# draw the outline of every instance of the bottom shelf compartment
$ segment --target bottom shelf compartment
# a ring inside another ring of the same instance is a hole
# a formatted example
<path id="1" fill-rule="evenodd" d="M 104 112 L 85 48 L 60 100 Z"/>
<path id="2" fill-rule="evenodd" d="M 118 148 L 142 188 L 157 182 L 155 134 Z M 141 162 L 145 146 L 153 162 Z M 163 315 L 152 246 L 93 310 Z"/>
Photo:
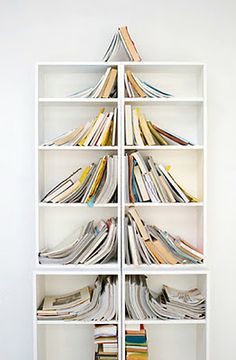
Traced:
<path id="1" fill-rule="evenodd" d="M 182 324 L 175 325 L 171 324 L 171 325 L 164 324 L 162 325 L 145 325 L 147 333 L 148 347 L 148 360 L 195 360 L 206 360 L 206 325 L 180 325 Z"/>

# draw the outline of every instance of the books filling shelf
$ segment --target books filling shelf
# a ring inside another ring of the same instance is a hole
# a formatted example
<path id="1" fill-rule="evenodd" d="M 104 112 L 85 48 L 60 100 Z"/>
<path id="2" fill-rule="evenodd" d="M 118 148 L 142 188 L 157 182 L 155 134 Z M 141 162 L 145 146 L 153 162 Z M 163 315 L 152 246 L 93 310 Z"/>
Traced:
<path id="1" fill-rule="evenodd" d="M 176 144 L 185 146 L 188 145 L 193 145 L 192 143 L 185 139 L 165 129 L 160 128 L 154 123 L 146 119 L 145 115 L 141 112 L 139 108 L 129 105 L 125 105 L 125 143 L 130 146 L 135 145 L 142 146 L 146 145 L 150 146 L 163 145 L 171 145 Z"/>
<path id="2" fill-rule="evenodd" d="M 130 154 L 126 154 L 125 159 L 125 188 L 126 192 L 125 196 L 126 202 L 136 203 L 141 202 L 166 203 L 181 203 L 198 202 L 198 199 L 194 197 L 185 190 L 179 185 L 171 174 L 169 168 L 164 166 L 163 164 L 155 164 L 151 156 L 147 156 L 145 160 L 139 151 Z"/>
<path id="3" fill-rule="evenodd" d="M 115 108 L 109 112 L 104 112 L 105 108 L 101 108 L 95 119 L 94 119 L 79 127 L 72 129 L 65 133 L 43 144 L 43 146 L 107 146 L 112 146 L 116 145 L 117 123 L 117 108 Z"/>
<path id="4" fill-rule="evenodd" d="M 117 96 L 117 68 L 108 67 L 105 72 L 97 83 L 92 87 L 87 88 L 83 90 L 75 92 L 69 95 L 69 97 L 78 98 L 116 98 Z"/>
<path id="5" fill-rule="evenodd" d="M 96 348 L 95 351 L 95 360 L 118 360 L 118 342 L 117 325 L 109 324 L 104 324 L 102 325 L 95 325 L 94 330 L 94 339 Z"/>
<path id="6" fill-rule="evenodd" d="M 124 48 L 126 53 L 131 61 L 141 61 L 141 58 L 133 41 L 130 36 L 127 26 L 123 26 L 125 27 L 119 27 L 117 32 L 115 33 L 107 50 L 102 60 L 106 62 L 110 60 L 117 52 L 120 46 L 120 44 L 122 44 Z"/>
<path id="7" fill-rule="evenodd" d="M 126 360 L 148 360 L 148 345 L 146 332 L 145 328 L 143 324 L 134 324 L 130 325 L 126 325 L 125 332 L 125 342 Z"/>
<path id="8" fill-rule="evenodd" d="M 195 288 L 185 291 L 175 289 L 166 285 L 162 285 L 162 290 L 158 293 L 148 288 L 146 277 L 143 275 L 130 275 L 126 277 L 126 297 L 125 301 L 127 314 L 130 319 L 139 320 L 152 319 L 169 320 L 182 320 L 186 319 L 201 320 L 205 318 L 205 298 L 197 288 Z"/>
<path id="9" fill-rule="evenodd" d="M 96 204 L 103 203 L 116 202 L 117 176 L 118 167 L 117 160 L 117 155 L 107 155 L 102 157 L 97 164 L 93 163 L 85 168 L 78 178 L 78 173 L 82 169 L 80 168 L 58 184 L 51 190 L 47 193 L 41 201 L 48 203 L 86 203 L 90 206 Z"/>
<path id="10" fill-rule="evenodd" d="M 130 207 L 127 215 L 125 219 L 125 259 L 127 265 L 138 265 L 145 264 L 149 265 L 154 264 L 169 264 L 173 265 L 180 264 L 192 264 L 202 263 L 203 259 L 202 251 L 181 238 L 172 236 L 171 234 L 156 227 L 145 224 L 134 207 Z"/>
<path id="11" fill-rule="evenodd" d="M 39 256 L 39 264 L 57 264 L 61 265 L 76 264 L 85 264 L 90 265 L 100 263 L 107 263 L 113 259 L 113 262 L 117 261 L 117 218 L 110 218 L 105 221 L 101 220 L 95 225 L 93 220 L 86 224 L 84 228 L 79 228 L 71 235 L 60 244 L 55 247 L 56 248 L 50 249 L 46 248 L 40 251 Z"/>
<path id="12" fill-rule="evenodd" d="M 69 320 L 73 321 L 77 320 L 82 321 L 104 321 L 117 320 L 117 308 L 118 310 L 117 299 L 118 295 L 117 290 L 117 277 L 109 275 L 110 276 L 98 276 L 96 280 L 93 288 L 87 286 L 83 288 L 67 294 L 56 296 L 46 296 L 37 311 L 37 316 L 38 320 Z"/>
<path id="13" fill-rule="evenodd" d="M 130 98 L 139 97 L 146 98 L 144 97 L 155 98 L 169 98 L 173 96 L 174 95 L 162 91 L 142 80 L 132 72 L 130 70 L 126 70 L 124 76 L 125 91 L 125 95 Z"/>

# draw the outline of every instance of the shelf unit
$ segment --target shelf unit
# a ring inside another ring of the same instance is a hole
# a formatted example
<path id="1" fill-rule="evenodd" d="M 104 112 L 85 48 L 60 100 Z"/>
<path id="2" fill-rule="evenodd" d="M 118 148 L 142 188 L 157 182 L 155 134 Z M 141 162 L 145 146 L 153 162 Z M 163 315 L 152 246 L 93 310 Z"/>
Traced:
<path id="1" fill-rule="evenodd" d="M 35 201 L 36 205 L 36 236 L 34 284 L 34 360 L 74 360 L 80 357 L 86 360 L 92 359 L 94 354 L 93 341 L 93 327 L 96 322 L 37 321 L 36 310 L 45 294 L 63 293 L 92 283 L 98 274 L 112 274 L 118 276 L 119 302 L 119 320 L 104 323 L 117 323 L 119 331 L 119 360 L 125 360 L 125 347 L 124 338 L 125 324 L 144 323 L 147 330 L 149 345 L 149 360 L 159 359 L 164 360 L 209 360 L 208 350 L 209 314 L 208 304 L 209 300 L 208 287 L 206 209 L 207 200 L 206 185 L 206 70 L 205 65 L 200 63 L 148 62 L 92 62 L 86 63 L 76 62 L 56 63 L 37 63 L 36 72 L 36 129 L 35 133 L 36 181 Z M 143 219 L 184 238 L 203 249 L 205 258 L 204 265 L 162 265 L 140 266 L 126 265 L 124 257 L 124 217 L 130 204 L 125 203 L 124 154 L 138 149 L 144 155 L 151 154 L 155 160 L 171 166 L 184 187 L 202 200 L 198 203 L 160 203 L 137 203 L 135 206 Z M 198 286 L 206 296 L 207 302 L 206 320 L 192 320 L 175 321 L 147 320 L 131 320 L 125 318 L 125 277 L 131 274 L 145 274 L 153 290 L 159 290 L 162 283 L 182 289 Z M 46 266 L 38 264 L 38 252 L 43 247 L 56 245 L 76 229 L 80 225 L 92 219 L 98 220 L 112 216 L 118 217 L 118 258 L 116 263 L 93 265 Z M 119 167 L 118 180 L 118 204 L 98 204 L 91 208 L 84 204 L 50 204 L 39 202 L 43 195 L 54 185 L 78 167 L 98 159 L 105 154 L 117 154 Z M 102 147 L 42 146 L 42 143 L 93 118 L 101 106 L 108 110 L 115 106 L 119 107 L 117 127 L 118 141 L 116 146 Z M 195 146 L 126 146 L 124 142 L 124 107 L 126 103 L 139 107 L 151 121 L 157 121 L 159 125 L 179 134 L 193 142 Z M 115 66 L 118 70 L 118 97 L 114 99 L 67 98 L 69 94 L 95 84 L 108 66 Z M 142 98 L 126 98 L 124 88 L 124 71 L 129 69 L 145 80 L 174 94 L 173 98 L 164 99 Z"/>

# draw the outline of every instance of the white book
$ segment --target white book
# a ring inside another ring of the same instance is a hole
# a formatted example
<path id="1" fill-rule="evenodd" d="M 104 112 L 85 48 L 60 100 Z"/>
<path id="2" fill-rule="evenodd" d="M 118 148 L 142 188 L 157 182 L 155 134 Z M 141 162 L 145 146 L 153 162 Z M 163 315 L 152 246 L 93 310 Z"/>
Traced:
<path id="1" fill-rule="evenodd" d="M 134 168 L 134 174 L 139 190 L 143 201 L 149 201 L 150 199 L 150 197 L 146 188 L 146 186 L 140 170 L 138 165 L 137 164 Z"/>
<path id="2" fill-rule="evenodd" d="M 137 249 L 133 230 L 132 225 L 128 225 L 128 236 L 129 240 L 130 252 L 132 260 L 132 263 L 135 265 L 139 265 L 139 263 L 137 253 Z"/>
<path id="3" fill-rule="evenodd" d="M 125 129 L 126 141 L 126 145 L 132 145 L 134 144 L 133 139 L 133 134 L 132 117 L 132 110 L 131 105 L 125 105 Z"/>
<path id="4" fill-rule="evenodd" d="M 134 137 L 137 145 L 139 146 L 143 146 L 144 144 L 141 136 L 139 124 L 139 120 L 137 110 L 135 107 L 133 110 L 133 119 L 132 117 L 133 123 Z"/>
<path id="5" fill-rule="evenodd" d="M 112 120 L 113 114 L 113 112 L 110 112 L 106 119 L 104 127 L 100 136 L 96 144 L 97 146 L 101 146 L 101 144 L 103 140 L 103 138 L 107 131 L 110 126 Z"/>
<path id="6" fill-rule="evenodd" d="M 190 201 L 184 193 L 173 179 L 168 173 L 162 164 L 159 164 L 158 167 L 159 168 L 161 172 L 168 181 L 173 187 L 175 190 L 184 201 L 184 202 L 188 203 Z"/>
<path id="7" fill-rule="evenodd" d="M 86 139 L 84 143 L 84 146 L 88 146 L 90 142 L 94 136 L 96 132 L 103 120 L 105 116 L 105 114 L 104 113 L 100 113 L 94 125 Z"/>
<path id="8" fill-rule="evenodd" d="M 124 75 L 124 77 L 125 87 L 127 91 L 128 97 L 130 97 L 131 99 L 132 95 L 131 90 L 129 84 L 126 72 Z"/>

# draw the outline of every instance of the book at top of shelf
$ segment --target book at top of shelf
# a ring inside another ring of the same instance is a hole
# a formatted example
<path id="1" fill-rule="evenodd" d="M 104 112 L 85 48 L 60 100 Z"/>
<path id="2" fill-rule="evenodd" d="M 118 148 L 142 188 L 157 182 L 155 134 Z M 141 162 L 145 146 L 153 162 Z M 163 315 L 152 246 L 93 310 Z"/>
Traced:
<path id="1" fill-rule="evenodd" d="M 152 156 L 143 157 L 139 151 L 137 151 L 130 154 L 126 154 L 125 159 L 125 195 L 126 203 L 152 202 L 153 203 L 199 203 L 200 200 L 190 194 L 175 180 L 170 171 L 170 167 L 165 167 L 163 164 L 154 162 Z"/>
<path id="2" fill-rule="evenodd" d="M 80 227 L 59 244 L 52 248 L 44 248 L 40 250 L 38 257 L 39 263 L 43 265 L 68 265 L 72 264 L 77 265 L 82 264 L 87 265 L 102 264 L 106 264 L 110 262 L 117 262 L 117 243 L 118 239 L 117 234 L 117 218 L 110 218 L 105 221 L 101 220 L 95 224 L 94 221 L 90 221 L 84 226 Z"/>
<path id="3" fill-rule="evenodd" d="M 64 179 L 46 194 L 41 201 L 45 203 L 51 203 L 55 204 L 60 203 L 82 203 L 87 204 L 92 207 L 96 204 L 100 204 L 113 203 L 117 202 L 117 193 L 118 171 L 118 162 L 117 155 L 104 155 L 97 164 L 93 163 L 87 166 L 83 170 L 79 168 L 74 172 Z M 82 170 L 82 171 L 79 177 L 78 173 Z"/>
<path id="4" fill-rule="evenodd" d="M 168 130 L 161 128 L 153 122 L 147 120 L 145 116 L 142 112 L 138 107 L 133 107 L 127 103 L 125 106 L 125 144 L 130 146 L 134 145 L 143 146 L 158 146 L 156 145 L 167 146 L 175 145 L 184 146 L 193 146 L 193 143 L 188 140 L 173 133 Z"/>
<path id="5" fill-rule="evenodd" d="M 83 147 L 90 146 L 102 147 L 105 146 L 115 146 L 117 143 L 117 108 L 115 108 L 109 112 L 103 112 L 106 110 L 104 108 L 100 108 L 99 112 L 95 118 L 90 121 L 59 136 L 49 141 L 45 142 L 42 146 L 85 146 Z"/>
<path id="6" fill-rule="evenodd" d="M 183 264 L 201 264 L 204 258 L 202 249 L 194 246 L 190 243 L 178 236 L 174 236 L 167 232 L 153 225 L 149 225 L 143 221 L 134 207 L 130 207 L 125 218 L 124 225 L 124 229 L 125 263 L 128 265 L 140 265 L 144 264 L 148 265 L 157 264 L 168 264 L 172 265 Z"/>

